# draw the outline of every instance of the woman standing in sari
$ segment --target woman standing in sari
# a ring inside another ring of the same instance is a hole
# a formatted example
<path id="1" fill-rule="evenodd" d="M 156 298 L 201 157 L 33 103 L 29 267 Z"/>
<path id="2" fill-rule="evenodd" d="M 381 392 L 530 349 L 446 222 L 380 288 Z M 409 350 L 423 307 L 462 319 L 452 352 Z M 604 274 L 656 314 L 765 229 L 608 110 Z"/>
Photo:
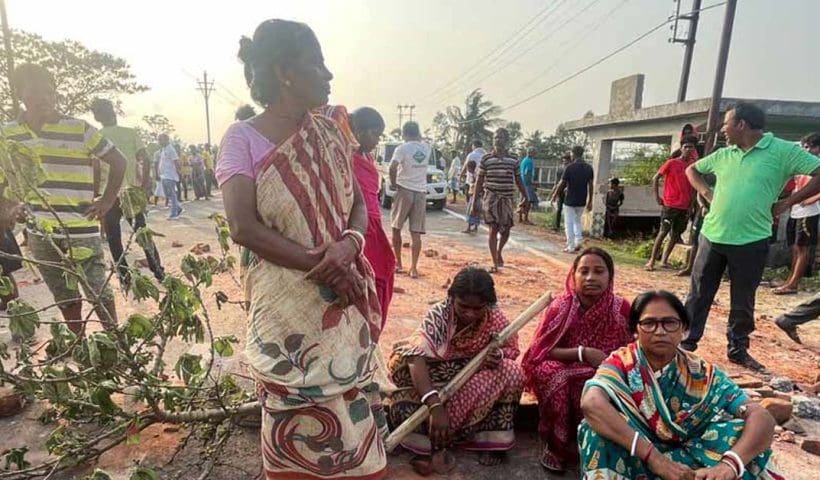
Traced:
<path id="1" fill-rule="evenodd" d="M 383 479 L 386 463 L 382 437 L 387 427 L 378 397 L 378 341 L 381 317 L 371 268 L 362 253 L 368 215 L 352 173 L 351 146 L 333 121 L 311 111 L 327 103 L 332 76 L 324 64 L 321 48 L 312 30 L 305 24 L 281 20 L 268 20 L 256 29 L 253 40 L 242 38 L 239 56 L 245 65 L 245 74 L 253 99 L 265 109 L 260 115 L 229 127 L 219 148 L 218 174 L 233 239 L 242 247 L 243 284 L 250 307 L 246 354 L 258 382 L 262 411 L 262 453 L 265 478 L 341 479 Z"/>
<path id="2" fill-rule="evenodd" d="M 609 254 L 602 249 L 588 248 L 577 256 L 567 278 L 565 291 L 549 308 L 538 326 L 532 342 L 522 361 L 528 389 L 534 392 L 538 400 L 539 416 L 539 431 L 543 444 L 540 462 L 547 470 L 561 471 L 571 464 L 577 463 L 576 430 L 583 417 L 580 407 L 580 401 L 584 383 L 593 376 L 596 368 L 610 353 L 632 341 L 626 325 L 630 303 L 613 293 L 614 277 L 614 264 Z"/>
<path id="3" fill-rule="evenodd" d="M 578 428 L 584 478 L 598 480 L 645 479 L 742 480 L 765 479 L 780 480 L 784 478 L 774 466 L 770 448 L 776 422 L 765 409 L 753 401 L 720 370 L 697 356 L 678 348 L 690 321 L 683 304 L 672 293 L 652 290 L 635 298 L 629 318 L 629 329 L 637 335 L 637 341 L 616 351 L 603 362 L 593 379 L 588 381 L 581 401 L 586 421 Z"/>
<path id="4" fill-rule="evenodd" d="M 479 462 L 491 466 L 501 464 L 505 454 L 514 444 L 513 420 L 523 388 L 523 372 L 515 360 L 520 353 L 517 335 L 512 336 L 502 348 L 492 351 L 483 368 L 443 404 L 437 390 L 445 385 L 500 332 L 510 324 L 496 304 L 497 299 L 492 277 L 487 271 L 469 266 L 458 273 L 448 291 L 448 299 L 433 306 L 411 339 L 397 343 L 388 362 L 391 378 L 398 389 L 388 398 L 390 423 L 396 428 L 425 403 L 431 411 L 429 425 L 422 425 L 402 442 L 403 447 L 422 456 L 414 460 L 414 467 L 419 473 L 430 474 L 433 466 L 445 463 L 437 458 L 451 442 L 463 448 L 482 452 Z"/>
<path id="5" fill-rule="evenodd" d="M 367 207 L 368 215 L 368 224 L 364 254 L 374 269 L 376 287 L 382 311 L 382 327 L 387 320 L 388 309 L 392 297 L 395 269 L 395 258 L 390 240 L 388 239 L 382 226 L 381 208 L 379 204 L 380 176 L 374 159 L 371 153 L 378 143 L 385 128 L 385 123 L 382 117 L 375 109 L 368 107 L 360 107 L 351 116 L 353 131 L 359 146 L 353 155 L 354 171 Z"/>

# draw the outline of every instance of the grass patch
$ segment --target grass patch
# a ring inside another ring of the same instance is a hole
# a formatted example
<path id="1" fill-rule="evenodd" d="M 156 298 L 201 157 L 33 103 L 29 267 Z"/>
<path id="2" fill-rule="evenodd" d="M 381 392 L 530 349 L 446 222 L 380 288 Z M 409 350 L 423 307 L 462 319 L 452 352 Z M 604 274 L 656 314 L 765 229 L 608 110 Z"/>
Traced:
<path id="1" fill-rule="evenodd" d="M 790 275 L 790 267 L 767 267 L 764 270 L 762 281 L 766 282 L 770 282 L 773 284 L 784 284 Z M 810 292 L 816 292 L 820 291 L 820 272 L 816 269 L 813 277 L 804 277 L 800 282 L 799 289 Z"/>

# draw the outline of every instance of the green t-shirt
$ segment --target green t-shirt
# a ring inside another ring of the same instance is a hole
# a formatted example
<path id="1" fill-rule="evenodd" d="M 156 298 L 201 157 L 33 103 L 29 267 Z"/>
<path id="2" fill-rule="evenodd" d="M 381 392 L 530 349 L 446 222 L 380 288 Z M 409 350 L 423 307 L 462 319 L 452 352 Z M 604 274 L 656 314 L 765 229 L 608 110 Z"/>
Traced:
<path id="1" fill-rule="evenodd" d="M 771 210 L 789 178 L 797 174 L 809 175 L 820 167 L 820 160 L 796 144 L 775 137 L 767 132 L 754 147 L 746 152 L 734 145 L 721 149 L 695 163 L 695 169 L 702 174 L 714 174 L 717 178 L 711 206 L 703 224 L 702 233 L 710 242 L 733 245 L 744 245 L 770 237 L 773 220 Z"/>
<path id="2" fill-rule="evenodd" d="M 137 173 L 138 167 L 136 155 L 138 151 L 144 147 L 141 139 L 136 129 L 119 126 L 110 126 L 100 129 L 100 133 L 114 144 L 123 155 L 127 162 L 127 166 L 122 184 L 122 188 L 131 187 L 140 187 Z M 101 162 L 101 174 L 99 190 L 100 195 L 104 192 L 107 183 L 109 168 L 106 163 Z"/>

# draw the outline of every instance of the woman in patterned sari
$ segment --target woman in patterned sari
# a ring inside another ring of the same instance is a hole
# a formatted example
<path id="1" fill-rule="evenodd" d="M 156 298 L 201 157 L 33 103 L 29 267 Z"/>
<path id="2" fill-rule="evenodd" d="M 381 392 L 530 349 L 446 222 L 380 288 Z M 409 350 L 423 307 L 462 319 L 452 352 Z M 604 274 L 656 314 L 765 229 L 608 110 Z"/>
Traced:
<path id="1" fill-rule="evenodd" d="M 629 329 L 637 335 L 637 341 L 616 351 L 602 363 L 594 378 L 587 382 L 582 400 L 585 421 L 578 430 L 584 478 L 605 480 L 646 479 L 750 480 L 755 479 L 784 479 L 772 462 L 771 444 L 775 425 L 774 419 L 764 408 L 754 402 L 720 370 L 704 360 L 678 347 L 689 324 L 687 312 L 678 298 L 666 291 L 650 291 L 635 299 L 629 317 Z"/>
<path id="2" fill-rule="evenodd" d="M 320 45 L 307 24 L 272 19 L 258 26 L 253 39 L 242 38 L 240 54 L 253 99 L 265 108 L 260 115 L 232 125 L 225 134 L 219 151 L 218 174 L 233 239 L 243 247 L 243 280 L 250 313 L 245 352 L 257 380 L 262 404 L 262 456 L 265 479 L 382 479 L 387 472 L 382 438 L 387 425 L 378 396 L 379 359 L 377 345 L 382 320 L 371 267 L 362 255 L 368 216 L 353 174 L 350 144 L 332 120 L 313 111 L 327 102 L 332 76 L 325 66 Z"/>
<path id="3" fill-rule="evenodd" d="M 484 465 L 491 466 L 501 464 L 506 452 L 514 446 L 513 420 L 523 388 L 523 372 L 515 360 L 520 353 L 517 335 L 512 336 L 503 347 L 492 351 L 483 368 L 448 400 L 442 403 L 436 391 L 446 384 L 501 331 L 508 325 L 507 319 L 497 306 L 493 279 L 487 271 L 469 266 L 458 273 L 448 291 L 448 298 L 431 309 L 411 339 L 396 344 L 388 363 L 391 379 L 398 389 L 388 398 L 390 423 L 395 429 L 424 403 L 431 411 L 430 422 L 406 437 L 401 446 L 421 456 L 412 461 L 417 473 L 428 474 L 434 469 L 439 473 L 445 473 L 436 467 L 448 463 L 444 458 L 448 444 L 454 443 L 463 448 L 482 452 L 479 461 Z"/>
<path id="4" fill-rule="evenodd" d="M 539 434 L 544 445 L 539 460 L 544 469 L 561 471 L 578 461 L 576 434 L 577 428 L 583 417 L 580 407 L 580 399 L 584 384 L 608 354 L 630 342 L 632 338 L 627 329 L 629 302 L 613 293 L 614 265 L 609 253 L 597 248 L 588 248 L 578 255 L 567 277 L 565 291 L 548 309 L 538 327 L 522 363 L 526 376 L 526 386 L 537 396 L 539 412 Z"/>

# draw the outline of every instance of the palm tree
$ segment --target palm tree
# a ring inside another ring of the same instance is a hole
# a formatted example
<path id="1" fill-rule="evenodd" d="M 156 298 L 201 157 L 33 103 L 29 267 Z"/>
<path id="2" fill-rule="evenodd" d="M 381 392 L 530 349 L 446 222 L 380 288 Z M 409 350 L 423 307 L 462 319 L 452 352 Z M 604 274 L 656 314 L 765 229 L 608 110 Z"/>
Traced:
<path id="1" fill-rule="evenodd" d="M 505 123 L 498 117 L 502 111 L 501 107 L 486 99 L 480 89 L 476 89 L 467 96 L 463 110 L 457 106 L 451 106 L 446 109 L 446 122 L 448 126 L 447 133 L 452 136 L 452 144 L 460 151 L 468 150 L 472 141 L 479 138 L 485 145 L 490 145 L 492 136 L 491 128 L 499 126 Z"/>

